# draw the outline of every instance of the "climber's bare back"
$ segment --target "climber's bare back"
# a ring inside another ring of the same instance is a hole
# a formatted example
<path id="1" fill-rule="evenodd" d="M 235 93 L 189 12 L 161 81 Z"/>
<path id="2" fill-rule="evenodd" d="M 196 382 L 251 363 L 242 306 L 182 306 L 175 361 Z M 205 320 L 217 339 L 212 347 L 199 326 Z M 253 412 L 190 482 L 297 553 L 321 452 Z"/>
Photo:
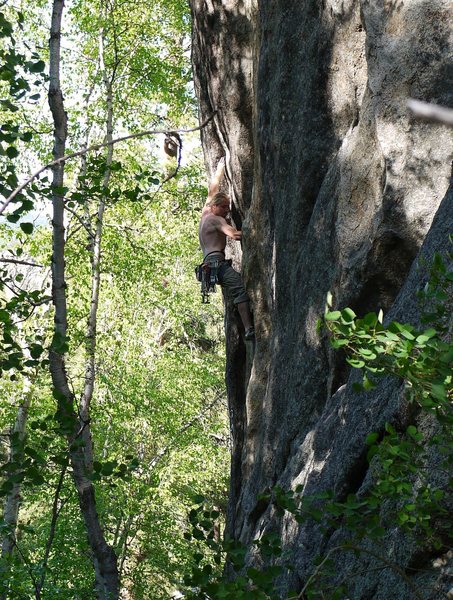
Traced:
<path id="1" fill-rule="evenodd" d="M 226 244 L 226 233 L 222 232 L 222 228 L 228 225 L 225 219 L 208 212 L 201 218 L 199 229 L 199 240 L 204 257 L 213 252 L 224 252 Z"/>

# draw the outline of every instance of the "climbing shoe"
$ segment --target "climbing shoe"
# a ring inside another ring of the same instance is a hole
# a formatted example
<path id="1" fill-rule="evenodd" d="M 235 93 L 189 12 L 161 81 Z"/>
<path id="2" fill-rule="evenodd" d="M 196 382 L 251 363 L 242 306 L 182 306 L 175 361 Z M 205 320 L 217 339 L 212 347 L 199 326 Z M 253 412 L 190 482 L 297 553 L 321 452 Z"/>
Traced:
<path id="1" fill-rule="evenodd" d="M 255 339 L 255 332 L 254 327 L 250 327 L 245 333 L 245 337 L 244 335 L 246 341 L 250 341 Z"/>

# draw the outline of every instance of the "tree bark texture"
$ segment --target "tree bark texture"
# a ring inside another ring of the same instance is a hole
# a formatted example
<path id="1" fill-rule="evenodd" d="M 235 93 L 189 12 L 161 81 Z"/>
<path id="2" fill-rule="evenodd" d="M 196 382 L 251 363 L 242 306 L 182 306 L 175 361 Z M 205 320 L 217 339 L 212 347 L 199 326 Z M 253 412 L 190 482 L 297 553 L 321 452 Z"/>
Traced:
<path id="1" fill-rule="evenodd" d="M 99 202 L 94 229 L 90 224 L 88 229 L 89 235 L 89 243 L 91 251 L 91 299 L 86 336 L 86 360 L 84 390 L 81 399 L 79 410 L 80 417 L 85 425 L 82 435 L 85 443 L 84 449 L 85 453 L 85 467 L 92 472 L 93 456 L 93 445 L 90 424 L 90 407 L 94 392 L 96 373 L 96 353 L 97 319 L 101 281 L 101 260 L 103 221 L 106 204 L 106 197 L 102 196 Z M 113 147 L 111 143 L 113 138 L 113 95 L 112 82 L 109 78 L 104 59 L 104 30 L 99 32 L 99 45 L 100 67 L 105 89 L 106 109 L 106 128 L 105 143 L 110 143 L 106 148 L 106 162 L 103 180 L 103 188 L 107 190 L 111 175 L 111 166 L 113 158 Z"/>
<path id="2" fill-rule="evenodd" d="M 64 162 L 53 166 L 53 221 L 52 289 L 55 314 L 54 320 L 55 334 L 49 357 L 54 393 L 58 403 L 58 412 L 61 422 L 67 433 L 73 476 L 92 554 L 97 586 L 98 597 L 107 600 L 118 598 L 119 588 L 118 575 L 115 552 L 107 543 L 99 521 L 96 505 L 94 486 L 87 477 L 83 447 L 77 443 L 85 424 L 79 422 L 74 410 L 74 396 L 69 386 L 64 363 L 65 345 L 67 337 L 67 315 L 64 253 L 65 249 L 64 199 L 59 190 L 64 184 Z M 64 0 L 54 0 L 50 37 L 49 103 L 54 122 L 54 142 L 53 159 L 57 160 L 64 155 L 67 133 L 67 117 L 64 106 L 60 80 L 60 54 L 61 24 L 64 4 Z"/>
<path id="3" fill-rule="evenodd" d="M 16 532 L 18 521 L 21 498 L 21 490 L 22 484 L 19 482 L 14 482 L 11 490 L 5 498 L 3 509 L 3 520 L 8 529 L 2 538 L 1 552 L 2 564 L 0 568 L 0 574 L 3 579 L 8 571 L 8 559 L 13 552 L 16 541 Z M 24 457 L 24 443 L 26 435 L 26 427 L 32 394 L 31 388 L 32 382 L 26 377 L 24 386 L 23 397 L 18 409 L 15 423 L 11 433 L 15 438 L 10 442 L 9 457 L 9 462 L 21 465 Z M 7 590 L 2 590 L 0 596 L 0 600 L 6 600 L 7 596 Z M 15 472 L 9 474 L 11 476 L 20 474 L 20 465 Z"/>
<path id="4" fill-rule="evenodd" d="M 241 2 L 191 0 L 193 19 L 193 65 L 201 119 L 216 109 L 216 119 L 201 135 L 208 170 L 211 174 L 220 155 L 226 154 L 229 186 L 244 233 L 242 265 L 246 288 L 253 301 L 257 339 L 250 380 L 245 375 L 242 344 L 227 311 L 227 379 L 233 437 L 231 493 L 228 530 L 247 544 L 267 530 L 279 531 L 284 549 L 291 553 L 296 570 L 280 582 L 282 598 L 288 589 L 301 589 L 313 570 L 315 556 L 336 542 L 318 528 L 305 526 L 277 516 L 271 506 L 257 500 L 258 493 L 277 484 L 287 489 L 303 483 L 308 494 L 329 489 L 341 497 L 367 486 L 366 434 L 381 430 L 385 421 L 407 423 L 406 404 L 400 387 L 383 381 L 375 391 L 363 397 L 351 392 L 349 369 L 340 353 L 334 353 L 316 324 L 324 309 L 328 290 L 332 292 L 336 307 L 350 306 L 360 315 L 381 309 L 404 322 L 419 322 L 414 292 L 426 278 L 418 253 L 426 237 L 423 256 L 431 257 L 436 249 L 445 253 L 453 223 L 452 196 L 448 191 L 452 152 L 451 131 L 446 126 L 412 119 L 405 105 L 409 97 L 452 107 L 451 76 L 451 12 L 448 0 L 312 0 L 290 3 L 279 0 Z M 352 583 L 352 599 L 411 598 L 411 592 L 393 571 L 372 572 Z M 431 575 L 409 575 L 417 583 L 438 584 L 448 591 L 444 572 L 434 571 L 429 555 L 420 557 L 400 531 L 385 539 L 385 552 L 396 550 L 403 566 L 422 565 Z M 363 569 L 368 558 L 349 555 L 338 561 L 339 578 Z"/>
<path id="5" fill-rule="evenodd" d="M 15 532 L 17 525 L 20 502 L 20 497 L 21 483 L 15 482 L 11 491 L 7 496 L 4 504 L 3 519 L 6 525 L 10 528 L 10 532 L 3 537 L 2 544 L 2 559 L 13 552 L 15 541 Z M 24 456 L 23 449 L 23 445 L 26 433 L 26 425 L 31 397 L 31 392 L 26 392 L 24 398 L 19 407 L 14 427 L 11 433 L 15 438 L 14 443 L 10 443 L 10 453 L 9 462 L 14 463 L 21 464 Z M 19 470 L 17 473 L 12 473 L 12 475 L 18 474 Z"/>

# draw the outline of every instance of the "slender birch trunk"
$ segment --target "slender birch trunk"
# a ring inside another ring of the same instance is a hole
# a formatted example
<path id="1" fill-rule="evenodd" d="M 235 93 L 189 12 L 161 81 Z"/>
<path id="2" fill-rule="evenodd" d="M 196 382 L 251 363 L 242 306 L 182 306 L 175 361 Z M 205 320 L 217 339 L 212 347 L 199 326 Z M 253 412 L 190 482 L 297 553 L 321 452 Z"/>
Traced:
<path id="1" fill-rule="evenodd" d="M 2 559 L 12 553 L 15 543 L 15 532 L 17 524 L 20 502 L 20 494 L 21 484 L 16 482 L 5 500 L 4 507 L 3 519 L 9 530 L 2 540 Z M 24 399 L 19 408 L 12 434 L 18 437 L 17 443 L 10 443 L 10 453 L 9 462 L 21 464 L 23 457 L 23 444 L 26 433 L 26 425 L 32 392 L 28 391 L 25 395 Z"/>
<path id="2" fill-rule="evenodd" d="M 105 209 L 105 196 L 103 196 L 99 203 L 92 243 L 92 254 L 91 299 L 86 338 L 86 346 L 87 358 L 85 370 L 85 383 L 80 405 L 80 415 L 83 422 L 87 424 L 83 431 L 83 437 L 85 444 L 85 466 L 91 471 L 93 460 L 91 433 L 89 425 L 90 417 L 90 407 L 93 396 L 95 381 L 97 322 L 101 277 L 101 252 L 103 220 Z M 104 190 L 108 187 L 110 179 L 113 154 L 113 146 L 110 142 L 113 138 L 113 98 L 112 81 L 108 76 L 104 59 L 104 33 L 102 29 L 99 36 L 99 46 L 100 66 L 106 94 L 106 133 L 104 142 L 108 143 L 106 155 L 106 165 L 103 182 Z"/>
<path id="3" fill-rule="evenodd" d="M 21 483 L 14 482 L 13 487 L 7 496 L 4 503 L 3 520 L 8 529 L 2 540 L 2 545 L 1 555 L 2 559 L 1 572 L 2 578 L 5 577 L 8 568 L 6 562 L 8 558 L 13 552 L 16 541 L 16 532 L 18 520 L 21 497 Z M 9 462 L 14 463 L 21 464 L 24 456 L 23 445 L 26 434 L 26 425 L 32 394 L 30 381 L 26 379 L 23 399 L 18 410 L 15 423 L 11 433 L 18 438 L 14 443 L 10 443 L 10 451 Z M 0 600 L 6 600 L 7 596 L 7 590 L 5 589 L 0 596 Z"/>
<path id="4" fill-rule="evenodd" d="M 47 539 L 43 560 L 41 566 L 41 575 L 35 586 L 35 592 L 37 596 L 40 595 L 44 585 L 47 573 L 47 569 L 50 553 L 53 543 L 55 537 L 58 518 L 65 502 L 60 502 L 60 496 L 63 485 L 64 479 L 67 469 L 67 465 L 64 465 L 61 470 L 59 480 L 54 495 L 49 535 Z"/>
<path id="5" fill-rule="evenodd" d="M 68 384 L 64 361 L 65 346 L 67 338 L 67 313 L 64 253 L 65 248 L 64 207 L 64 198 L 59 192 L 64 180 L 64 163 L 57 163 L 53 169 L 53 245 L 52 268 L 53 285 L 52 292 L 55 311 L 54 323 L 55 329 L 54 341 L 49 355 L 51 376 L 58 405 L 58 413 L 62 427 L 66 432 L 69 444 L 71 465 L 74 479 L 92 553 L 97 585 L 98 598 L 112 600 L 118 598 L 118 576 L 116 555 L 113 550 L 107 543 L 100 525 L 96 507 L 94 488 L 86 473 L 84 452 L 78 438 L 83 431 L 85 423 L 80 424 L 74 410 L 74 396 Z M 63 98 L 60 83 L 60 52 L 61 22 L 64 4 L 64 0 L 54 0 L 53 7 L 50 41 L 49 103 L 54 122 L 54 161 L 64 155 L 67 132 L 67 116 L 64 109 Z"/>

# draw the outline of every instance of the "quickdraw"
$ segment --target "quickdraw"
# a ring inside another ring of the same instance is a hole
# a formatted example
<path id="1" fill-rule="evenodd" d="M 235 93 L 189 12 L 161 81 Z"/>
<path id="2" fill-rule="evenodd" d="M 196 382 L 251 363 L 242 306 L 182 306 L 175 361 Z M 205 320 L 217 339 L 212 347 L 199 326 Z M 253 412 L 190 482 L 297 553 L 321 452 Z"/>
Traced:
<path id="1" fill-rule="evenodd" d="M 220 261 L 212 261 L 203 263 L 195 267 L 195 271 L 197 279 L 201 284 L 202 303 L 210 303 L 209 294 L 216 292 L 216 284 L 219 283 L 218 278 L 218 273 Z"/>

